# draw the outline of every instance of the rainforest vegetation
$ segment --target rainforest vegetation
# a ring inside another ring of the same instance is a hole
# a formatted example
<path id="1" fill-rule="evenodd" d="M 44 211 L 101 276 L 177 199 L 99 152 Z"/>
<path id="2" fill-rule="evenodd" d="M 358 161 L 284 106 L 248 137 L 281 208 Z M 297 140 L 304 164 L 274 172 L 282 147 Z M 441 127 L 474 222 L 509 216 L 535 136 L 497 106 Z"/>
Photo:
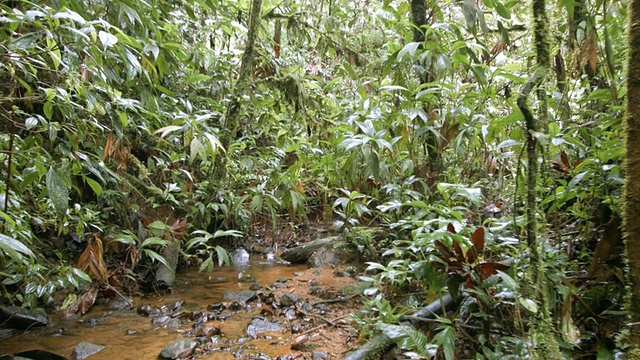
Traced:
<path id="1" fill-rule="evenodd" d="M 602 0 L 325 0 L 311 1 L 289 0 L 15 0 L 0 3 L 0 304 L 84 313 L 99 297 L 166 290 L 156 273 L 169 269 L 170 276 L 192 267 L 209 274 L 228 263 L 231 250 L 261 242 L 276 250 L 289 235 L 312 223 L 326 224 L 358 253 L 359 279 L 369 284 L 351 321 L 361 343 L 382 349 L 394 345 L 400 358 L 485 359 L 640 358 L 640 147 L 640 1 Z M 439 315 L 419 313 L 435 301 L 441 307 Z"/>

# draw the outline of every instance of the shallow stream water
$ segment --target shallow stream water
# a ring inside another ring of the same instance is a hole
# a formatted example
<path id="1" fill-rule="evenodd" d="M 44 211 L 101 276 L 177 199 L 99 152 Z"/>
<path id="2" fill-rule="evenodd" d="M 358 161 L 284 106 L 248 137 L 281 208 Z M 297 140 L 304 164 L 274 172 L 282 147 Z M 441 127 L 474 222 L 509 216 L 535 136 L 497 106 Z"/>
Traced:
<path id="1" fill-rule="evenodd" d="M 252 275 L 263 287 L 282 279 L 292 279 L 295 272 L 308 270 L 306 265 L 288 265 L 265 261 L 253 257 L 246 266 L 217 268 L 210 274 L 195 271 L 179 274 L 171 294 L 134 298 L 134 309 L 120 310 L 110 310 L 106 305 L 95 306 L 85 315 L 72 319 L 64 319 L 61 313 L 51 314 L 51 327 L 34 329 L 0 341 L 0 354 L 20 352 L 33 349 L 46 350 L 70 358 L 74 347 L 82 341 L 104 346 L 104 350 L 90 357 L 91 360 L 110 359 L 134 360 L 149 359 L 156 359 L 164 347 L 175 339 L 186 336 L 184 327 L 173 329 L 157 328 L 153 326 L 150 318 L 137 315 L 136 308 L 143 303 L 153 306 L 171 306 L 177 302 L 184 301 L 181 310 L 190 311 L 204 311 L 209 304 L 222 302 L 224 292 L 248 290 L 252 283 L 238 281 L 239 272 Z M 294 353 L 283 338 L 289 338 L 292 334 L 281 333 L 266 338 L 248 339 L 242 351 L 244 355 L 261 353 L 273 357 Z M 226 339 L 246 339 L 245 329 L 252 317 L 259 313 L 260 309 L 241 311 L 225 321 L 215 323 Z M 202 355 L 198 355 L 198 359 L 236 359 L 231 351 L 220 351 Z"/>

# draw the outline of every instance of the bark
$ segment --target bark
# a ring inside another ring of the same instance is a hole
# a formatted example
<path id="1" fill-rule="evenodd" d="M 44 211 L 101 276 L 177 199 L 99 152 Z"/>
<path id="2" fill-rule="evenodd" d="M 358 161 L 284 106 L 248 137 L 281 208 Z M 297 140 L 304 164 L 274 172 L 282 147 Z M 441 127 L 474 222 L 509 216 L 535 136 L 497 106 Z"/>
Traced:
<path id="1" fill-rule="evenodd" d="M 538 207 L 537 202 L 538 193 L 537 186 L 539 177 L 537 133 L 547 129 L 547 96 L 543 86 L 551 63 L 548 39 L 549 22 L 547 17 L 545 0 L 533 0 L 534 40 L 536 54 L 536 68 L 533 75 L 522 88 L 517 103 L 524 116 L 527 135 L 526 149 L 527 157 L 526 235 L 528 249 L 531 255 L 531 273 L 532 281 L 529 281 L 529 287 L 533 292 L 533 298 L 539 306 L 539 310 L 531 320 L 530 338 L 533 344 L 531 357 L 535 359 L 557 359 L 561 358 L 558 344 L 555 338 L 549 305 L 548 292 L 544 254 L 541 250 L 543 245 L 537 236 L 538 229 L 537 214 Z M 530 109 L 527 101 L 530 94 L 535 87 L 538 99 L 537 118 Z"/>
<path id="2" fill-rule="evenodd" d="M 251 10 L 245 50 L 242 59 L 237 81 L 233 91 L 230 103 L 228 106 L 221 131 L 220 141 L 225 151 L 236 138 L 236 134 L 238 129 L 240 116 L 241 100 L 248 87 L 251 73 L 253 69 L 253 65 L 255 42 L 260 19 L 262 0 L 253 0 Z M 225 180 L 227 173 L 226 169 L 227 161 L 226 154 L 222 153 L 216 158 L 215 177 L 218 181 Z"/>
<path id="3" fill-rule="evenodd" d="M 632 0 L 629 6 L 629 37 L 627 67 L 627 102 L 626 106 L 627 112 L 625 120 L 626 138 L 625 136 L 626 156 L 625 162 L 626 176 L 624 190 L 624 206 L 625 240 L 626 254 L 628 265 L 628 272 L 627 279 L 629 292 L 627 302 L 627 308 L 629 319 L 627 324 L 629 332 L 626 341 L 631 347 L 629 354 L 629 359 L 640 359 L 640 220 L 640 170 L 640 122 L 640 0 Z"/>

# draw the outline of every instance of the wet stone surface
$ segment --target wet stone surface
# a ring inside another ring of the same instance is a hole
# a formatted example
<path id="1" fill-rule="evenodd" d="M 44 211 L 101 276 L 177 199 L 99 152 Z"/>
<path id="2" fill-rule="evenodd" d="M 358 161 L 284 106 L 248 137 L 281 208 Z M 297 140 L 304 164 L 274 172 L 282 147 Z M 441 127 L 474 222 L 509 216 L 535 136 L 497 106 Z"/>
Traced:
<path id="1" fill-rule="evenodd" d="M 72 353 L 72 358 L 76 360 L 82 360 L 86 359 L 91 356 L 98 353 L 103 350 L 105 346 L 95 344 L 87 342 L 80 342 L 74 349 Z"/>

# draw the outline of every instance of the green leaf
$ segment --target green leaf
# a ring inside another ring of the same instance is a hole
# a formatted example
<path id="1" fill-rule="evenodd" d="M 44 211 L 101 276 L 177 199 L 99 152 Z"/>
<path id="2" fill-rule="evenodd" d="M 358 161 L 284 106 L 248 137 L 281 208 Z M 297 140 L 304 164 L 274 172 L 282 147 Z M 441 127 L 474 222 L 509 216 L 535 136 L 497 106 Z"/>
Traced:
<path id="1" fill-rule="evenodd" d="M 102 194 L 103 190 L 102 186 L 96 181 L 88 177 L 84 176 L 83 177 L 83 178 L 91 188 L 96 195 L 96 196 L 100 196 Z"/>
<path id="2" fill-rule="evenodd" d="M 411 42 L 407 44 L 398 52 L 397 57 L 397 61 L 402 61 L 402 60 L 408 53 L 411 57 L 415 56 L 415 54 L 421 43 L 417 42 Z"/>
<path id="3" fill-rule="evenodd" d="M 500 1 L 496 0 L 494 0 L 495 9 L 500 16 L 506 19 L 510 19 L 511 17 L 511 15 L 509 11 Z"/>
<path id="4" fill-rule="evenodd" d="M 53 167 L 50 167 L 46 175 L 46 185 L 49 196 L 59 216 L 61 216 L 65 214 L 68 208 L 69 198 L 69 189 L 68 184 L 58 170 L 54 170 Z"/>
<path id="5" fill-rule="evenodd" d="M 222 268 L 223 265 L 228 266 L 230 265 L 230 260 L 228 252 L 222 247 L 221 246 L 217 246 L 215 247 L 216 251 L 218 260 L 218 266 Z"/>
<path id="6" fill-rule="evenodd" d="M 193 138 L 190 145 L 190 156 L 189 161 L 192 162 L 198 157 L 199 157 L 204 160 L 205 159 L 206 151 L 205 147 L 202 144 L 198 139 L 199 138 Z"/>
<path id="7" fill-rule="evenodd" d="M 25 245 L 21 242 L 19 240 L 15 239 L 3 234 L 0 234 L 0 250 L 7 254 L 15 259 L 19 259 L 17 252 L 28 256 L 34 256 L 33 252 Z"/>
<path id="8" fill-rule="evenodd" d="M 242 237 L 243 235 L 243 233 L 237 230 L 228 230 L 224 231 L 222 230 L 218 230 L 214 233 L 213 238 L 232 236 L 230 237 Z"/>
<path id="9" fill-rule="evenodd" d="M 164 265 L 169 269 L 171 269 L 171 267 L 164 257 L 159 254 L 156 252 L 150 249 L 144 249 L 145 254 L 155 261 L 158 261 Z"/>
<path id="10" fill-rule="evenodd" d="M 137 244 L 137 241 L 132 234 L 120 234 L 114 238 L 114 240 L 123 244 L 134 246 Z"/>
<path id="11" fill-rule="evenodd" d="M 165 246 L 168 244 L 167 240 L 162 239 L 158 237 L 150 237 L 146 239 L 145 239 L 143 243 L 141 244 L 141 248 L 143 248 L 156 245 Z"/>
<path id="12" fill-rule="evenodd" d="M 444 326 L 442 330 L 433 337 L 433 341 L 437 344 L 441 346 L 446 360 L 455 360 L 455 342 L 456 336 L 455 329 L 450 326 Z"/>
<path id="13" fill-rule="evenodd" d="M 117 43 L 119 39 L 115 36 L 107 32 L 101 30 L 98 32 L 98 36 L 102 44 L 105 49 L 111 47 Z"/>
<path id="14" fill-rule="evenodd" d="M 538 309 L 538 308 L 537 304 L 533 300 L 526 298 L 519 298 L 518 300 L 521 305 L 522 306 L 526 309 L 532 313 L 537 313 Z"/>
<path id="15" fill-rule="evenodd" d="M 88 274 L 81 270 L 76 268 L 75 267 L 72 271 L 75 276 L 79 278 L 88 283 L 91 283 L 92 281 L 92 280 Z"/>
<path id="16" fill-rule="evenodd" d="M 157 233 L 161 234 L 167 230 L 168 229 L 167 225 L 163 222 L 159 220 L 156 220 L 147 226 L 148 229 L 155 233 Z"/>

